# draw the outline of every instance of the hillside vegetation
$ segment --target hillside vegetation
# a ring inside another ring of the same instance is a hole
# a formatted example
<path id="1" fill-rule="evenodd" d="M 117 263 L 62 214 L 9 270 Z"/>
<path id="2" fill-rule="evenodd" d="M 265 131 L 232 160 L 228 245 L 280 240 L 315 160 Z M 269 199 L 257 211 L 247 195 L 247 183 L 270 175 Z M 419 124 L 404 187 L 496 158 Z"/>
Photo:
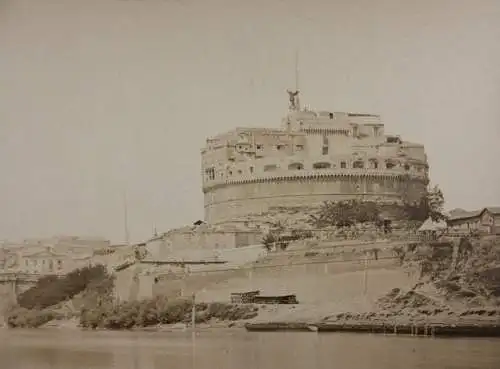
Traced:
<path id="1" fill-rule="evenodd" d="M 86 267 L 75 270 L 63 276 L 54 276 L 52 275 L 43 277 L 32 287 L 23 293 L 18 298 L 18 305 L 14 307 L 8 312 L 7 319 L 7 323 L 9 327 L 32 328 L 38 327 L 52 320 L 66 318 L 74 312 L 69 312 L 63 306 L 74 298 L 80 301 L 81 305 L 96 306 L 104 299 L 111 299 L 114 282 L 104 266 L 98 265 L 99 266 Z"/>
<path id="2" fill-rule="evenodd" d="M 18 303 L 20 307 L 28 309 L 38 308 L 43 309 L 57 304 L 70 299 L 83 291 L 90 286 L 98 284 L 110 278 L 105 267 L 101 265 L 90 267 L 86 267 L 75 270 L 61 277 L 53 275 L 42 277 L 34 286 L 18 296 Z"/>
<path id="3" fill-rule="evenodd" d="M 114 278 L 108 274 L 105 266 L 95 266 L 75 270 L 62 277 L 50 276 L 41 278 L 37 284 L 19 296 L 18 305 L 9 311 L 7 318 L 7 325 L 12 328 L 37 328 L 53 320 L 60 320 L 74 318 L 78 319 L 81 327 L 94 329 L 98 328 L 107 329 L 127 329 L 152 326 L 164 324 L 186 323 L 191 321 L 193 302 L 188 299 L 175 299 L 157 298 L 117 303 L 114 298 Z M 221 303 L 205 304 L 200 302 L 196 307 L 196 323 L 203 323 L 213 320 L 222 321 L 233 321 L 249 319 L 257 315 L 258 308 L 250 305 L 245 306 Z"/>
<path id="4" fill-rule="evenodd" d="M 454 242 L 443 242 L 432 245 L 426 244 L 420 245 L 405 251 L 400 251 L 403 267 L 418 266 L 420 273 L 420 281 L 409 291 L 393 290 L 379 300 L 379 305 L 384 311 L 401 315 L 414 314 L 434 315 L 446 312 L 449 316 L 457 314 L 462 317 L 470 315 L 485 314 L 492 316 L 500 314 L 500 238 L 496 237 L 477 239 L 465 237 Z"/>
<path id="5" fill-rule="evenodd" d="M 94 309 L 88 309 L 84 308 L 80 317 L 80 325 L 85 328 L 102 328 L 118 330 L 154 326 L 165 324 L 187 323 L 191 322 L 193 303 L 191 299 L 175 299 L 171 300 L 164 298 L 156 298 L 139 301 L 124 302 L 119 304 L 106 304 Z M 212 320 L 223 321 L 233 321 L 250 319 L 255 317 L 258 313 L 258 308 L 252 305 L 238 305 L 223 303 L 200 303 L 195 305 L 195 319 L 196 323 L 206 323 Z"/>

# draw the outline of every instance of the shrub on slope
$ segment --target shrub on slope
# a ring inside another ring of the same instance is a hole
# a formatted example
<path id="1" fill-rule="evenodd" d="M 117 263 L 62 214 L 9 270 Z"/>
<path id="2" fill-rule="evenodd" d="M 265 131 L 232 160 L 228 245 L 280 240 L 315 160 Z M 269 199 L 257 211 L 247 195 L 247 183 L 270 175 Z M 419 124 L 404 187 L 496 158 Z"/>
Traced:
<path id="1" fill-rule="evenodd" d="M 91 283 L 95 283 L 109 278 L 106 268 L 100 264 L 96 266 L 86 267 L 75 270 L 61 277 L 52 275 L 41 278 L 36 285 L 23 293 L 18 298 L 18 302 L 21 307 L 27 309 L 44 309 L 70 299 L 87 288 Z"/>

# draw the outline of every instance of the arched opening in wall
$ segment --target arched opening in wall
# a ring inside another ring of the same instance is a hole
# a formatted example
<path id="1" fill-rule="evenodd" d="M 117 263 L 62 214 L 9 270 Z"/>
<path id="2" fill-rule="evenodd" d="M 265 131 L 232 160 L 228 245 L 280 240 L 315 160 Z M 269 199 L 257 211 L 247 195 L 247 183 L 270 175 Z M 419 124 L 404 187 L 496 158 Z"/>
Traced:
<path id="1" fill-rule="evenodd" d="M 342 169 L 346 169 L 347 167 L 347 163 L 345 161 L 341 161 L 340 164 L 340 168 Z"/>
<path id="2" fill-rule="evenodd" d="M 273 171 L 278 169 L 278 166 L 274 164 L 268 164 L 270 165 L 265 165 L 263 169 L 265 171 L 263 172 Z"/>
<path id="3" fill-rule="evenodd" d="M 364 162 L 360 160 L 357 160 L 353 162 L 353 168 L 356 169 L 363 169 L 364 167 Z"/>
<path id="4" fill-rule="evenodd" d="M 378 169 L 378 161 L 375 159 L 370 159 L 369 162 L 370 168 L 373 169 Z"/>
<path id="5" fill-rule="evenodd" d="M 323 135 L 322 155 L 328 155 L 329 149 L 329 141 L 327 136 L 325 135 Z"/>
<path id="6" fill-rule="evenodd" d="M 359 127 L 356 125 L 355 124 L 352 128 L 352 133 L 353 137 L 358 137 L 359 135 Z"/>
<path id="7" fill-rule="evenodd" d="M 410 169 L 410 165 L 408 164 L 404 164 L 404 169 L 405 171 L 409 171 Z"/>
<path id="8" fill-rule="evenodd" d="M 214 180 L 215 178 L 215 169 L 213 168 L 207 168 L 205 171 L 206 176 L 208 180 Z"/>
<path id="9" fill-rule="evenodd" d="M 304 169 L 304 167 L 302 163 L 293 163 L 288 166 L 289 171 L 290 170 L 300 170 Z"/>
<path id="10" fill-rule="evenodd" d="M 327 169 L 331 168 L 331 164 L 327 162 L 318 162 L 313 164 L 313 169 Z"/>
<path id="11" fill-rule="evenodd" d="M 387 161 L 386 164 L 386 169 L 393 169 L 396 165 L 395 163 L 391 161 Z"/>

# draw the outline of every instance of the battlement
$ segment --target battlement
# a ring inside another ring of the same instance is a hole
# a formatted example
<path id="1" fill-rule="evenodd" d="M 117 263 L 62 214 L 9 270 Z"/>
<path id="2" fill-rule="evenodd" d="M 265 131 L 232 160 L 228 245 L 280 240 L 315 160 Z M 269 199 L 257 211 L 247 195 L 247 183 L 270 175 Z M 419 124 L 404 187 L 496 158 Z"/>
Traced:
<path id="1" fill-rule="evenodd" d="M 410 197 L 419 199 L 428 181 L 428 170 L 427 157 L 423 145 L 404 141 L 399 135 L 387 135 L 380 115 L 360 113 L 317 111 L 298 108 L 297 93 L 290 92 L 290 111 L 282 120 L 280 128 L 237 128 L 209 139 L 202 153 L 202 188 L 205 195 L 206 222 L 216 221 L 218 216 L 207 210 L 217 202 L 219 209 L 224 209 L 224 204 L 232 207 L 231 202 L 238 200 L 238 208 L 244 213 L 246 207 L 251 208 L 250 203 L 265 193 L 269 202 L 275 196 L 282 196 L 285 183 L 294 182 L 295 194 L 300 197 L 303 193 L 321 190 L 321 195 L 315 200 L 357 193 L 347 185 L 332 185 L 332 181 L 343 182 L 347 177 L 352 183 L 382 181 L 378 186 L 361 185 L 367 194 L 391 193 L 392 189 L 403 187 L 400 182 L 407 182 L 414 190 Z M 231 187 L 243 185 L 249 193 L 235 195 Z M 325 188 L 321 181 L 329 182 L 331 187 Z"/>

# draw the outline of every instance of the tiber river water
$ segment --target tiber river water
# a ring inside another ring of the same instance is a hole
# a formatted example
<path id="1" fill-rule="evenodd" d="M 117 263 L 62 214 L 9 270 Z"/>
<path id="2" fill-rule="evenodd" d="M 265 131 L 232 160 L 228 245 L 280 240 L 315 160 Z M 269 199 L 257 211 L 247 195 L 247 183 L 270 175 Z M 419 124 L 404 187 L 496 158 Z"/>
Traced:
<path id="1" fill-rule="evenodd" d="M 189 369 L 306 369 L 320 368 L 357 369 L 460 369 L 500 369 L 500 339 L 452 339 L 360 334 L 325 334 L 292 332 L 288 333 L 253 333 L 236 330 L 203 331 L 195 335 L 188 332 L 161 333 L 137 332 L 91 332 L 49 329 L 26 331 L 0 329 L 0 369 L 7 369 Z"/>

